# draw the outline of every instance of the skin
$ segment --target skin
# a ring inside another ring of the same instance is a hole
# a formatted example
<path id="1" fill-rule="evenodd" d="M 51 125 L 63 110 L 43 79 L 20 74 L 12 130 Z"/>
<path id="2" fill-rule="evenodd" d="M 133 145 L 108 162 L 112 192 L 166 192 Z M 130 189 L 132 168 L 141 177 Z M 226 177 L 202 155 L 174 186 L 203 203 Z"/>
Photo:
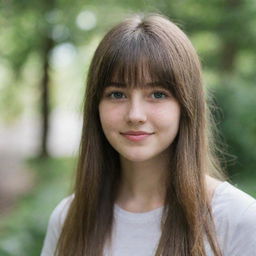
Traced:
<path id="1" fill-rule="evenodd" d="M 121 171 L 122 175 L 119 193 L 116 203 L 125 210 L 133 212 L 146 212 L 157 208 L 163 206 L 165 193 L 164 188 L 164 182 L 168 168 L 168 162 L 171 152 L 171 146 L 178 132 L 180 116 L 180 105 L 170 92 L 160 87 L 152 87 L 131 89 L 125 88 L 119 88 L 115 86 L 108 86 L 104 92 L 99 105 L 99 112 L 102 128 L 105 135 L 112 147 L 119 153 L 121 165 Z M 141 141 L 134 142 L 127 139 L 121 134 L 130 130 L 137 131 L 145 131 L 153 134 Z M 213 180 L 209 179 L 206 181 L 212 184 L 211 189 L 214 188 Z"/>

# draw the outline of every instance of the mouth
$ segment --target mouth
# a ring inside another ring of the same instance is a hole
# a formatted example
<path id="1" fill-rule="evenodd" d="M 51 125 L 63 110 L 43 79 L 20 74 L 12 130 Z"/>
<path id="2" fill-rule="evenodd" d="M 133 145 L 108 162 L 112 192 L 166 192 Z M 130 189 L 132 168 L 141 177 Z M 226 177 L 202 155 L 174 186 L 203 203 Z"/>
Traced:
<path id="1" fill-rule="evenodd" d="M 127 132 L 129 133 L 121 133 L 121 135 L 122 135 L 127 139 L 131 141 L 136 142 L 144 140 L 153 134 L 153 133 L 137 132 L 134 134 L 134 131 L 133 133 Z"/>
<path id="2" fill-rule="evenodd" d="M 149 135 L 154 134 L 149 132 L 143 131 L 128 131 L 120 134 L 125 135 L 131 135 L 136 136 L 145 135 Z"/>

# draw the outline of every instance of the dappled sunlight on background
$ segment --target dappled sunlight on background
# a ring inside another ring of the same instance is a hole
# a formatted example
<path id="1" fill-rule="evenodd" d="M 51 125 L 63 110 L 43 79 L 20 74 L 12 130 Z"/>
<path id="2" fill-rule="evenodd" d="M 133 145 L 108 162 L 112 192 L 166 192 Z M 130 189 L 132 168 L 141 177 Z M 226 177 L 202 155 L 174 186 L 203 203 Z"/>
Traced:
<path id="1" fill-rule="evenodd" d="M 256 53 L 255 49 L 256 41 L 256 1 L 227 1 L 221 4 L 216 1 L 210 1 L 207 5 L 202 1 L 133 1 L 129 2 L 119 1 L 104 2 L 96 0 L 91 5 L 79 0 L 71 1 L 10 1 L 4 0 L 0 12 L 1 31 L 0 36 L 0 205 L 0 256 L 28 255 L 32 256 L 39 255 L 49 216 L 58 201 L 71 191 L 82 126 L 82 105 L 88 67 L 95 49 L 106 30 L 133 12 L 150 11 L 161 12 L 177 23 L 187 32 L 199 54 L 203 65 L 204 79 L 207 88 L 217 106 L 214 114 L 221 132 L 221 141 L 227 144 L 227 151 L 231 154 L 225 156 L 227 161 L 227 169 L 232 181 L 248 193 L 256 196 L 256 153 L 255 149 L 256 135 L 255 97 L 256 93 L 255 79 Z"/>

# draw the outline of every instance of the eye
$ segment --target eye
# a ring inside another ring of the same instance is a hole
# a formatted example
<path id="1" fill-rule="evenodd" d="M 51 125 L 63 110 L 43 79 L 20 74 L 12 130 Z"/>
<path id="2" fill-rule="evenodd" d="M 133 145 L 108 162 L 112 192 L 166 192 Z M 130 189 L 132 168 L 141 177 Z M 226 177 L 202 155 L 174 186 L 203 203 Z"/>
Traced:
<path id="1" fill-rule="evenodd" d="M 124 95 L 122 92 L 118 91 L 114 91 L 107 94 L 108 99 L 109 98 L 114 99 L 122 99 Z"/>
<path id="2" fill-rule="evenodd" d="M 152 93 L 153 96 L 152 97 L 156 99 L 163 99 L 169 96 L 164 92 L 160 91 L 156 91 Z"/>

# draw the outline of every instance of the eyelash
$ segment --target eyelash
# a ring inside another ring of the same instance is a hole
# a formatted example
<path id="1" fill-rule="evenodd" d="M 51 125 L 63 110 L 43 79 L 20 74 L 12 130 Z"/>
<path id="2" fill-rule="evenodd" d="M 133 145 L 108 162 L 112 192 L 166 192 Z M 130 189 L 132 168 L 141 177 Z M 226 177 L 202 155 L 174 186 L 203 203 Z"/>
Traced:
<path id="1" fill-rule="evenodd" d="M 114 100 L 122 100 L 123 98 L 124 97 L 120 98 L 113 98 L 112 95 L 116 93 L 120 93 L 120 94 L 124 95 L 124 93 L 120 91 L 113 91 L 108 93 L 107 92 L 106 97 Z M 160 97 L 162 98 L 153 98 L 157 100 L 159 99 L 162 100 L 160 99 L 164 99 L 168 97 L 167 93 L 160 91 L 155 91 L 150 94 L 153 94 L 159 93 L 165 96 L 163 97 L 165 98 Z"/>

